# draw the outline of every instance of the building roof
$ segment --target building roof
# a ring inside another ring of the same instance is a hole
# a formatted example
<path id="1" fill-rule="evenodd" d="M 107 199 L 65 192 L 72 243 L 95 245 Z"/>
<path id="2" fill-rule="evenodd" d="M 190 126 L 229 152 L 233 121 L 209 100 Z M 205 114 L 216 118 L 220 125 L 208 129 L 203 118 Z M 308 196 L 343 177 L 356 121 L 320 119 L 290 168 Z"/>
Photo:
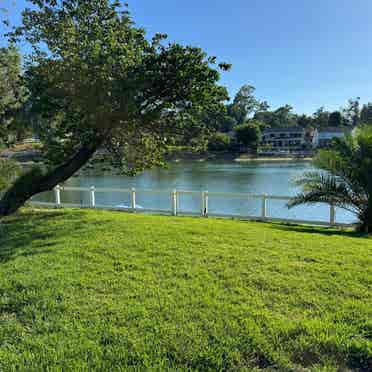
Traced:
<path id="1" fill-rule="evenodd" d="M 299 132 L 303 133 L 304 132 L 304 128 L 299 126 L 290 126 L 292 127 L 287 127 L 269 128 L 264 130 L 264 133 L 278 133 L 278 132 L 282 133 L 295 132 Z"/>
<path id="2" fill-rule="evenodd" d="M 344 127 L 326 127 L 322 128 L 317 128 L 318 130 L 318 132 L 323 133 L 327 132 L 332 133 L 344 133 L 348 131 L 349 131 L 349 129 Z"/>

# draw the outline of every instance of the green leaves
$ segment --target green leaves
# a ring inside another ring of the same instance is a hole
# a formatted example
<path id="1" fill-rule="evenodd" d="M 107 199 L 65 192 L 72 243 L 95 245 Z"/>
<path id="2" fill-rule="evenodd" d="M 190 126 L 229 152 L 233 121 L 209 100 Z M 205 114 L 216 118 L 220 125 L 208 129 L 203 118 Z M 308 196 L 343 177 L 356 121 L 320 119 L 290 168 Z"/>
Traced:
<path id="1" fill-rule="evenodd" d="M 0 140 L 7 143 L 21 131 L 24 124 L 20 115 L 27 98 L 27 91 L 24 85 L 23 77 L 21 74 L 21 59 L 20 55 L 15 47 L 12 45 L 7 48 L 0 48 Z"/>
<path id="2" fill-rule="evenodd" d="M 228 98 L 226 89 L 217 85 L 220 75 L 215 67 L 218 63 L 216 57 L 209 57 L 200 49 L 175 43 L 164 45 L 165 34 L 157 33 L 150 41 L 142 28 L 135 27 L 127 11 L 121 11 L 120 3 L 106 0 L 66 0 L 62 1 L 32 0 L 36 8 L 23 12 L 23 25 L 12 33 L 17 40 L 24 39 L 32 45 L 34 51 L 27 67 L 27 83 L 31 92 L 32 112 L 38 116 L 37 123 L 38 134 L 43 142 L 49 159 L 58 163 L 63 162 L 82 146 L 94 143 L 96 138 L 106 137 L 104 146 L 116 164 L 121 164 L 124 171 L 130 169 L 130 173 L 159 163 L 163 153 L 164 139 L 175 138 L 179 141 L 190 137 L 190 133 L 202 132 L 211 124 L 201 119 L 206 110 L 224 113 L 224 101 Z M 127 153 L 137 153 L 140 146 L 142 156 L 132 156 L 130 162 Z M 225 71 L 229 66 L 223 62 L 219 67 Z M 119 161 L 118 154 L 124 157 Z M 131 165 L 124 165 L 127 160 Z"/>
<path id="3" fill-rule="evenodd" d="M 326 203 L 334 205 L 356 213 L 361 221 L 362 226 L 371 232 L 372 225 L 372 128 L 368 127 L 361 127 L 354 131 L 354 134 L 343 139 L 337 139 L 329 150 L 321 150 L 315 160 L 315 165 L 322 170 L 313 172 L 307 173 L 297 181 L 297 185 L 303 187 L 303 192 L 299 194 L 291 200 L 288 206 L 291 208 L 298 205 L 306 203 Z"/>
<path id="4" fill-rule="evenodd" d="M 11 160 L 4 159 L 0 159 L 0 192 L 2 192 L 6 190 L 12 183 L 20 172 L 20 168 L 17 163 Z"/>
<path id="5" fill-rule="evenodd" d="M 246 146 L 251 146 L 257 148 L 258 145 L 260 141 L 261 136 L 261 132 L 259 127 L 256 123 L 252 122 L 254 123 L 248 123 L 236 126 L 235 128 L 237 141 L 242 144 Z"/>
<path id="6" fill-rule="evenodd" d="M 238 125 L 243 124 L 250 114 L 257 111 L 261 108 L 261 102 L 258 101 L 254 95 L 255 89 L 252 85 L 243 85 L 240 89 L 236 95 L 232 104 L 228 108 L 229 113 L 236 121 Z"/>

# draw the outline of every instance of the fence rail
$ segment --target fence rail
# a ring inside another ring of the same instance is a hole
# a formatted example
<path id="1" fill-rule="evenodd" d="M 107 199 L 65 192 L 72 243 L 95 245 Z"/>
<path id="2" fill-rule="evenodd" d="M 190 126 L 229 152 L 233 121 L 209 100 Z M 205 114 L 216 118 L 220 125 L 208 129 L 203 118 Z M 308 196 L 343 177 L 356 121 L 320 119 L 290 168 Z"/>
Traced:
<path id="1" fill-rule="evenodd" d="M 351 224 L 339 223 L 336 222 L 336 208 L 332 205 L 329 206 L 329 217 L 328 221 L 321 221 L 292 218 L 279 218 L 269 215 L 268 208 L 269 201 L 287 201 L 292 197 L 288 196 L 280 196 L 264 194 L 232 193 L 201 191 L 180 190 L 176 189 L 170 191 L 168 190 L 131 189 L 111 188 L 81 187 L 66 187 L 57 185 L 54 189 L 54 202 L 46 202 L 31 200 L 31 205 L 38 206 L 45 206 L 61 208 L 63 207 L 82 208 L 92 208 L 147 213 L 145 212 L 158 213 L 164 213 L 175 216 L 182 215 L 189 215 L 206 217 L 210 216 L 221 217 L 232 217 L 244 219 L 249 219 L 265 221 L 276 221 L 327 226 L 337 226 L 344 227 L 351 226 Z M 231 199 L 236 198 L 245 199 L 254 199 L 260 202 L 260 213 L 243 215 L 210 212 L 210 197 L 219 197 Z M 141 207 L 137 204 L 137 197 L 138 193 L 157 194 L 164 194 L 169 195 L 170 209 L 161 209 L 157 208 L 153 209 Z M 120 193 L 129 195 L 130 205 L 115 206 L 99 205 L 96 201 L 96 193 Z M 85 192 L 89 193 L 89 204 L 85 205 L 74 203 L 63 203 L 61 200 L 61 194 L 65 191 L 70 191 Z M 180 207 L 180 198 L 183 196 L 189 196 L 198 197 L 200 201 L 200 212 L 182 210 Z"/>

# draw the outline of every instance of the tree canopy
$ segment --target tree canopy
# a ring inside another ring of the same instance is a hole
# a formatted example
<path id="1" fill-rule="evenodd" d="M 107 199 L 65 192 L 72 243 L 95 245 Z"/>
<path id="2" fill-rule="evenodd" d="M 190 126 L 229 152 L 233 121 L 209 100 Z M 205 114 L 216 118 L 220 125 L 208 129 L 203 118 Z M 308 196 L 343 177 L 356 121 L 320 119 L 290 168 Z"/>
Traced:
<path id="1" fill-rule="evenodd" d="M 173 136 L 182 136 L 204 130 L 209 124 L 200 119 L 207 109 L 217 112 L 225 110 L 224 102 L 227 98 L 227 90 L 217 84 L 220 75 L 217 69 L 227 70 L 230 66 L 222 62 L 218 65 L 215 57 L 209 57 L 199 48 L 172 43 L 165 44 L 166 35 L 157 34 L 149 40 L 143 29 L 135 26 L 126 7 L 119 1 L 99 0 L 29 0 L 34 6 L 23 11 L 23 23 L 9 35 L 12 42 L 24 40 L 32 46 L 32 53 L 26 65 L 25 82 L 30 94 L 30 115 L 35 118 L 35 129 L 44 146 L 44 152 L 50 164 L 46 171 L 39 169 L 19 178 L 0 203 L 0 215 L 10 213 L 21 205 L 33 194 L 47 190 L 64 181 L 88 161 L 98 148 L 105 148 L 110 156 L 111 161 L 125 173 L 132 174 L 145 168 L 160 164 L 167 144 Z M 31 183 L 34 187 L 25 187 L 25 182 Z"/>
<path id="2" fill-rule="evenodd" d="M 255 88 L 252 86 L 247 84 L 243 85 L 237 93 L 231 105 L 229 105 L 227 109 L 230 117 L 234 118 L 237 125 L 241 125 L 247 120 L 248 116 L 258 111 L 263 110 L 267 110 L 268 106 L 266 102 L 261 102 L 254 96 Z"/>
<path id="3" fill-rule="evenodd" d="M 257 150 L 257 148 L 260 142 L 261 138 L 261 136 L 260 123 L 254 120 L 251 121 L 246 123 L 238 126 L 235 128 L 236 132 L 236 138 L 239 144 L 249 147 L 254 150 Z"/>
<path id="4" fill-rule="evenodd" d="M 343 123 L 343 119 L 341 113 L 338 111 L 334 111 L 329 115 L 328 122 L 328 126 L 333 127 L 338 127 L 342 126 Z"/>
<path id="5" fill-rule="evenodd" d="M 208 143 L 208 150 L 213 151 L 228 151 L 231 147 L 231 139 L 227 134 L 219 132 L 214 132 L 210 137 Z"/>
<path id="6" fill-rule="evenodd" d="M 13 139 L 18 137 L 20 132 L 24 131 L 27 127 L 22 119 L 21 112 L 27 99 L 27 91 L 23 79 L 21 68 L 21 57 L 18 51 L 14 45 L 11 45 L 7 48 L 0 48 L 0 141 L 8 145 Z"/>
<path id="7" fill-rule="evenodd" d="M 365 124 L 372 124 L 372 103 L 369 102 L 369 103 L 363 105 L 361 112 L 360 119 L 361 122 Z"/>
<path id="8" fill-rule="evenodd" d="M 343 111 L 343 114 L 345 119 L 345 123 L 350 126 L 352 127 L 356 127 L 360 122 L 360 97 L 358 97 L 354 99 L 349 99 L 347 104 Z"/>

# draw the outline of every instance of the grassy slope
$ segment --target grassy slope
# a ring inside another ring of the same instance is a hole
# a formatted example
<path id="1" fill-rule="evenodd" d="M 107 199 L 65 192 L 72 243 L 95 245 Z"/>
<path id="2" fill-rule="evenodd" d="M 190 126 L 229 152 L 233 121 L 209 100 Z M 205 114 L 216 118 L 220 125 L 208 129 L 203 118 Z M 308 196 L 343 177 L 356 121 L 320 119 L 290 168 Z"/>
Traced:
<path id="1" fill-rule="evenodd" d="M 33 370 L 114 370 L 131 368 L 140 370 L 191 369 L 207 370 L 263 368 L 285 370 L 334 370 L 339 367 L 368 369 L 372 364 L 372 239 L 334 231 L 278 225 L 210 219 L 177 218 L 135 215 L 97 211 L 66 211 L 25 212 L 6 221 L 0 229 L 0 370 L 22 369 Z"/>

